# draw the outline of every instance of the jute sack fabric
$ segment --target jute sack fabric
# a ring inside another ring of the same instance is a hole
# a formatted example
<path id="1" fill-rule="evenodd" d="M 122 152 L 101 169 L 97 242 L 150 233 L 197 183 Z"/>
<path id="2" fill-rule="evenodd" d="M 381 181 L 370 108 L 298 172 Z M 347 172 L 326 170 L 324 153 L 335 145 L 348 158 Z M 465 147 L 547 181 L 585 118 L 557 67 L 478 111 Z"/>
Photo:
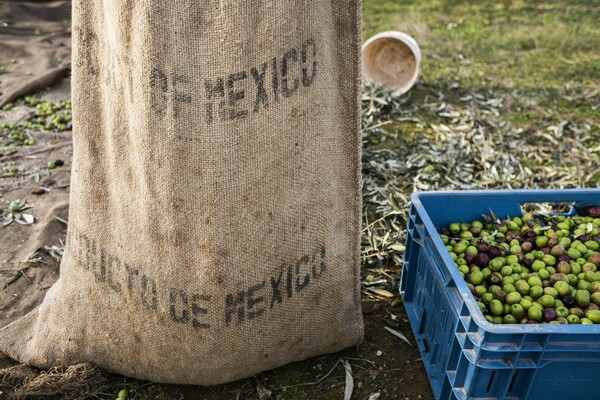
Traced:
<path id="1" fill-rule="evenodd" d="M 235 380 L 287 363 L 357 345 L 364 337 L 359 295 L 360 177 L 359 96 L 360 2 L 355 0 L 268 1 L 262 0 L 186 1 L 182 0 L 96 1 L 73 1 L 73 84 L 74 152 L 67 246 L 58 282 L 50 289 L 40 307 L 0 330 L 0 350 L 18 360 L 41 368 L 87 361 L 123 375 L 161 382 L 209 385 Z"/>

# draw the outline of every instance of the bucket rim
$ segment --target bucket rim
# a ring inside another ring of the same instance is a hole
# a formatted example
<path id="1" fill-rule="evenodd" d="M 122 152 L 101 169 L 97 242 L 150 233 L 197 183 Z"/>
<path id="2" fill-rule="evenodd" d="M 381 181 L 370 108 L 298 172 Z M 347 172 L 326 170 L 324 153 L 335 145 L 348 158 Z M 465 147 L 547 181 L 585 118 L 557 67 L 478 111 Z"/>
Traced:
<path id="1" fill-rule="evenodd" d="M 364 65 L 364 55 L 367 48 L 375 42 L 384 39 L 392 39 L 400 41 L 409 47 L 415 58 L 415 71 L 411 79 L 401 84 L 387 85 L 387 88 L 393 95 L 400 95 L 409 91 L 413 87 L 417 80 L 420 73 L 420 65 L 422 57 L 421 51 L 419 46 L 415 39 L 406 33 L 399 31 L 383 31 L 372 36 L 363 43 L 361 51 L 363 56 L 362 64 L 363 66 L 362 71 L 363 77 L 381 84 L 378 80 L 369 74 Z M 385 87 L 386 85 L 381 85 Z"/>

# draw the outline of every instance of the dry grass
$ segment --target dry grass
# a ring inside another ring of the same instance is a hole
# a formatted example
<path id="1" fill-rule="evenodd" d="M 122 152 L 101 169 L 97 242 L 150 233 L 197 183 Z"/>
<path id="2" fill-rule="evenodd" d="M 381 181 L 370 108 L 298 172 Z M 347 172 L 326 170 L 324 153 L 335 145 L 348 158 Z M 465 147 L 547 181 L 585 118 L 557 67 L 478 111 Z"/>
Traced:
<path id="1" fill-rule="evenodd" d="M 0 391 L 7 400 L 27 399 L 50 399 L 54 398 L 61 399 L 67 398 L 73 400 L 90 398 L 107 380 L 104 374 L 95 367 L 89 364 L 77 364 L 66 368 L 58 367 L 43 372 L 24 365 L 20 365 L 0 370 Z"/>

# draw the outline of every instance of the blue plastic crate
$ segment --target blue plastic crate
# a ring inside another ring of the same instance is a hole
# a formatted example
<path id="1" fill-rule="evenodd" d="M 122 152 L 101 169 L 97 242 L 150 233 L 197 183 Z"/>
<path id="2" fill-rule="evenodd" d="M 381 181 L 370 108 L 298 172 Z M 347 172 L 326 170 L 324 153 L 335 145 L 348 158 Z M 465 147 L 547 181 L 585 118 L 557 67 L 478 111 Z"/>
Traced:
<path id="1" fill-rule="evenodd" d="M 521 204 L 547 202 L 573 203 L 577 206 L 588 204 L 600 204 L 600 189 L 584 189 L 580 190 L 537 190 L 428 192 L 412 194 L 407 227 L 407 237 L 400 288 L 406 309 L 436 400 L 474 399 L 547 400 L 600 400 L 600 325 L 553 325 L 545 324 L 523 325 L 504 325 L 490 324 L 484 317 L 436 231 L 436 227 L 446 227 L 452 222 L 479 220 L 491 210 L 499 217 L 522 215 Z"/>

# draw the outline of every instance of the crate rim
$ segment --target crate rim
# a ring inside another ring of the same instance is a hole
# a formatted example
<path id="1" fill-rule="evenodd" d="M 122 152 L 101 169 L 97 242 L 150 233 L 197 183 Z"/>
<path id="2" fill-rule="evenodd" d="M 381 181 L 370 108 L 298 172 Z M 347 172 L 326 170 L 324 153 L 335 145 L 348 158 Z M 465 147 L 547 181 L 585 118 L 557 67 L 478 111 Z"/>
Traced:
<path id="1" fill-rule="evenodd" d="M 600 324 L 583 325 L 579 324 L 494 324 L 487 321 L 478 307 L 466 283 L 456 268 L 447 268 L 455 263 L 447 251 L 442 251 L 441 254 L 444 267 L 449 273 L 470 312 L 470 318 L 481 328 L 489 333 L 514 334 L 572 334 L 581 335 L 600 334 Z M 537 197 L 554 196 L 567 198 L 572 195 L 600 195 L 600 189 L 538 189 L 532 190 L 522 189 L 514 190 L 467 190 L 433 191 L 413 192 L 410 197 L 412 205 L 423 211 L 420 215 L 426 231 L 433 240 L 436 247 L 446 249 L 420 198 L 424 197 L 434 197 L 450 195 L 482 195 L 491 196 L 509 193 L 516 195 L 524 195 Z M 546 202 L 558 201 L 551 199 L 547 200 L 539 199 L 533 201 Z M 457 310 L 461 319 L 460 310 Z M 571 201 L 566 199 L 561 201 Z"/>
<path id="2" fill-rule="evenodd" d="M 572 194 L 600 194 L 600 188 L 570 188 L 568 189 L 496 189 L 486 190 L 482 189 L 474 190 L 445 190 L 423 191 L 415 191 L 411 193 L 411 199 L 425 195 L 426 196 L 433 196 L 451 194 L 487 195 L 506 194 L 504 193 L 522 194 L 538 196 L 555 195 L 562 197 L 567 197 Z M 546 200 L 552 202 L 556 200 Z M 568 200 L 558 200 L 561 201 L 570 201 Z"/>

